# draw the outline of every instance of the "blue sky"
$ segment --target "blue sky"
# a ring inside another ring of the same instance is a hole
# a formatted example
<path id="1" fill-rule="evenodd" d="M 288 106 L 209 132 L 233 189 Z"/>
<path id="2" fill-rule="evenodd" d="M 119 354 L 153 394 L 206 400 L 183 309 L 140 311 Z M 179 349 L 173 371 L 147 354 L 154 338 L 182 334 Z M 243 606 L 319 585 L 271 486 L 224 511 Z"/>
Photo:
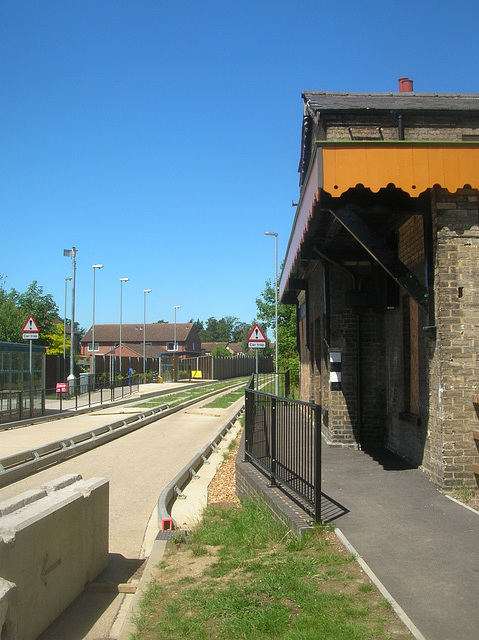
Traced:
<path id="1" fill-rule="evenodd" d="M 256 314 L 255 300 L 268 278 L 274 278 L 274 240 L 264 235 L 265 230 L 277 231 L 279 262 L 284 257 L 298 196 L 298 173 L 302 112 L 301 90 L 397 91 L 399 76 L 413 78 L 415 92 L 479 92 L 479 3 L 470 0 L 329 2 L 293 0 L 195 1 L 110 0 L 3 0 L 0 6 L 1 111 L 0 202 L 0 274 L 6 276 L 6 287 L 24 291 L 34 279 L 55 299 L 63 315 L 65 278 L 71 274 L 71 263 L 62 250 L 77 247 L 76 320 L 87 329 L 92 322 L 92 263 L 105 264 L 96 275 L 96 323 L 118 323 L 120 310 L 120 276 L 131 280 L 123 285 L 123 322 L 143 322 L 143 288 L 153 289 L 147 298 L 147 322 L 174 321 L 174 305 L 178 305 L 177 322 L 233 315 L 248 323 Z"/>

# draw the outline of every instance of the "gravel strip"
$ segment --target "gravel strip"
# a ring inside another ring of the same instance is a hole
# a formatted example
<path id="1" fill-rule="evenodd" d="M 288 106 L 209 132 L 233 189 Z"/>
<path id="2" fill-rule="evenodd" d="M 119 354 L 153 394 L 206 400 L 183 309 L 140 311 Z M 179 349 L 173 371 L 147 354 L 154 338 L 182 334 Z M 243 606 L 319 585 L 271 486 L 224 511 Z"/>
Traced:
<path id="1" fill-rule="evenodd" d="M 235 447 L 228 451 L 228 457 L 222 463 L 209 485 L 207 499 L 208 504 L 230 504 L 240 506 L 240 502 L 236 495 L 235 461 L 239 446 L 241 435 L 240 431 L 235 441 Z"/>

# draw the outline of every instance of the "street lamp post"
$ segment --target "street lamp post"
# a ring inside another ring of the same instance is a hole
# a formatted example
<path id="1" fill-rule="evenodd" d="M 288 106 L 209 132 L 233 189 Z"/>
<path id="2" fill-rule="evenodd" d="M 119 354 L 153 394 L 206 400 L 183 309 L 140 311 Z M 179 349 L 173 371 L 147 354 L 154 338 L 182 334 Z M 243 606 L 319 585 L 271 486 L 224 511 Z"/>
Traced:
<path id="1" fill-rule="evenodd" d="M 92 316 L 92 364 L 91 369 L 93 380 L 93 384 L 95 387 L 95 364 L 96 366 L 95 359 L 95 273 L 96 269 L 104 268 L 102 264 L 92 264 L 93 274 L 93 302 L 92 309 L 93 307 Z"/>
<path id="2" fill-rule="evenodd" d="M 277 264 L 277 244 L 278 232 L 266 231 L 265 235 L 269 236 L 273 236 L 275 239 L 275 395 L 278 396 L 278 386 L 279 388 L 278 379 L 278 296 L 277 275 L 278 271 Z"/>
<path id="3" fill-rule="evenodd" d="M 143 372 L 145 375 L 146 371 L 146 294 L 151 292 L 153 290 L 149 289 L 145 289 L 143 290 L 144 296 L 144 312 L 143 335 Z"/>
<path id="4" fill-rule="evenodd" d="M 175 312 L 174 331 L 174 351 L 178 351 L 177 336 L 177 332 L 176 313 L 178 308 L 179 310 L 180 306 L 181 305 L 175 305 L 174 308 Z"/>
<path id="5" fill-rule="evenodd" d="M 120 279 L 120 315 L 119 338 L 119 372 L 121 376 L 122 356 L 122 288 L 123 282 L 128 282 L 130 278 L 124 277 Z"/>
<path id="6" fill-rule="evenodd" d="M 71 249 L 65 249 L 63 252 L 64 257 L 70 257 L 72 262 L 72 292 L 71 315 L 71 334 L 70 357 L 70 374 L 67 379 L 72 387 L 74 387 L 74 382 L 75 378 L 74 373 L 74 337 L 75 315 L 75 288 L 76 266 L 76 257 L 77 251 L 75 247 Z"/>
<path id="7" fill-rule="evenodd" d="M 70 277 L 65 277 L 64 298 L 64 322 L 63 345 L 63 371 L 65 371 L 66 348 L 66 316 L 67 310 L 66 312 L 67 306 L 67 282 L 72 280 L 72 279 L 71 275 Z"/>

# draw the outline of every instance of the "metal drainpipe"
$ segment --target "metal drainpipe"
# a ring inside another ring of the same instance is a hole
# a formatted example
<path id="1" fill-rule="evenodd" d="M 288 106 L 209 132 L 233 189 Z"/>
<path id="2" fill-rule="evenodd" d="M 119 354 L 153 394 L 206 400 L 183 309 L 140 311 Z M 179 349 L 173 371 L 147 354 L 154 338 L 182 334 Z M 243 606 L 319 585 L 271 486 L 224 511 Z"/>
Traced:
<path id="1" fill-rule="evenodd" d="M 360 451 L 362 448 L 362 394 L 361 368 L 362 354 L 362 344 L 360 340 L 360 315 L 359 311 L 356 311 L 356 332 L 357 354 L 357 428 L 358 446 Z"/>
<path id="2" fill-rule="evenodd" d="M 403 140 L 405 139 L 404 134 L 404 126 L 402 113 L 397 116 L 398 122 L 398 136 L 399 140 Z"/>

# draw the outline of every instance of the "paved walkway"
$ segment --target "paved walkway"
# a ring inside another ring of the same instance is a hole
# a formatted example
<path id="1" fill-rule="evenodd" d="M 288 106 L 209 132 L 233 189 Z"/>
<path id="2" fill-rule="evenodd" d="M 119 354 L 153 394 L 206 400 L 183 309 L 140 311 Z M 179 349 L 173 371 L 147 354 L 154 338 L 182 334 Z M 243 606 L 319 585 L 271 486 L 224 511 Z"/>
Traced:
<path id="1" fill-rule="evenodd" d="M 388 452 L 369 453 L 324 445 L 323 454 L 323 492 L 329 499 L 324 502 L 323 519 L 333 521 L 427 640 L 479 640 L 479 514 L 441 494 L 421 470 L 409 466 Z"/>

